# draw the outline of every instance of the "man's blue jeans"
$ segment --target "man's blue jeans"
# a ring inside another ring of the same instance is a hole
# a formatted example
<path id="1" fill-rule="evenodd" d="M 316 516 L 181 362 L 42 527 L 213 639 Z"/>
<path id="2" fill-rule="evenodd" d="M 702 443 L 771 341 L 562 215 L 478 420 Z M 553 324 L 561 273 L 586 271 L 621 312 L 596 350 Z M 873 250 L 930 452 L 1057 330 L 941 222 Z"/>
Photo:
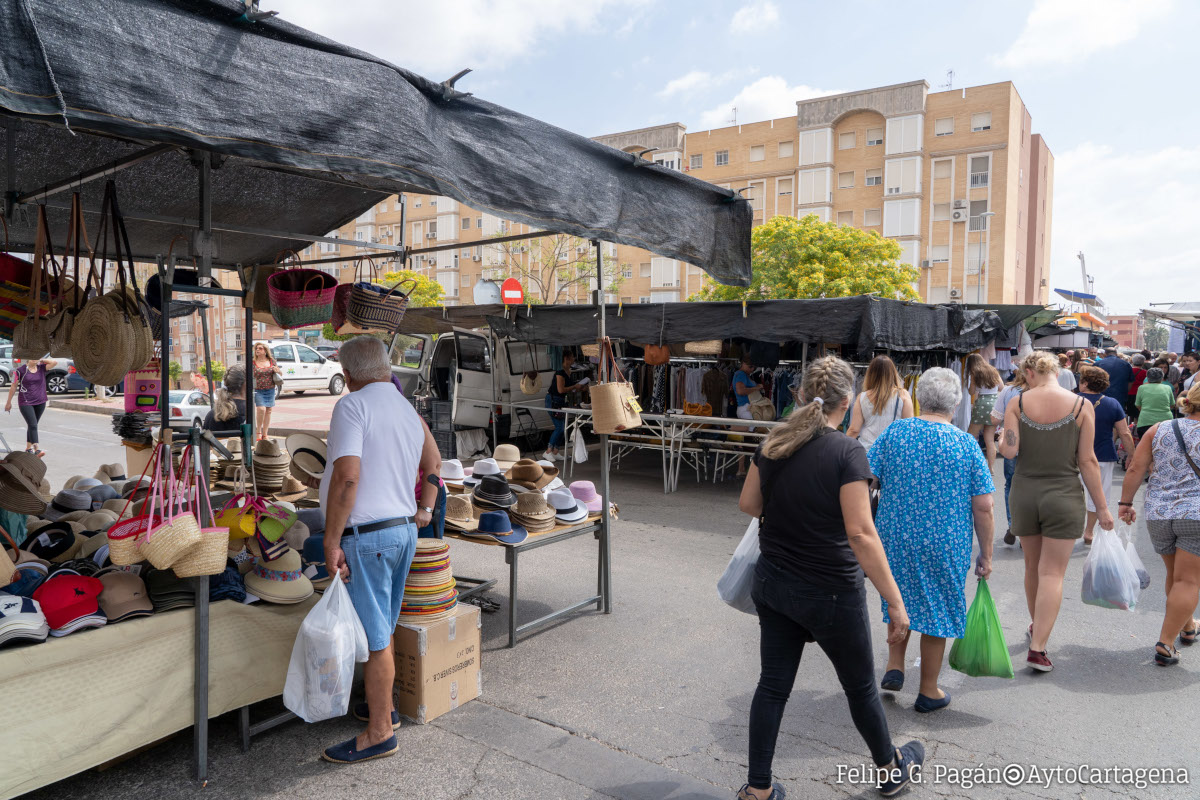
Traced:
<path id="1" fill-rule="evenodd" d="M 1004 461 L 1003 473 L 1005 481 L 1004 494 L 1006 509 L 1006 514 L 1008 519 L 1009 527 L 1011 527 L 1011 513 L 1009 501 L 1010 490 L 1015 471 L 1015 459 L 1008 459 L 1007 457 Z"/>

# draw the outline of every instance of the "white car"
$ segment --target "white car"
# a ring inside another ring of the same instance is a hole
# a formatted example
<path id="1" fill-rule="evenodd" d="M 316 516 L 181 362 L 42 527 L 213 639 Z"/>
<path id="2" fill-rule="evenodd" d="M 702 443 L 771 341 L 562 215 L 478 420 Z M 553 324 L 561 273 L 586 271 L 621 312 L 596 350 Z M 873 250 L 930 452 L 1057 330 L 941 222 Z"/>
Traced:
<path id="1" fill-rule="evenodd" d="M 170 414 L 172 421 L 172 428 L 182 421 L 186 426 L 195 427 L 201 427 L 211 407 L 210 398 L 206 393 L 196 390 L 170 390 L 169 395 Z"/>
<path id="2" fill-rule="evenodd" d="M 323 356 L 312 348 L 304 344 L 287 340 L 274 340 L 267 343 L 275 360 L 282 371 L 281 376 L 284 383 L 280 393 L 291 391 L 301 395 L 308 390 L 326 390 L 332 395 L 337 396 L 343 392 L 345 385 L 344 373 L 340 364 Z"/>

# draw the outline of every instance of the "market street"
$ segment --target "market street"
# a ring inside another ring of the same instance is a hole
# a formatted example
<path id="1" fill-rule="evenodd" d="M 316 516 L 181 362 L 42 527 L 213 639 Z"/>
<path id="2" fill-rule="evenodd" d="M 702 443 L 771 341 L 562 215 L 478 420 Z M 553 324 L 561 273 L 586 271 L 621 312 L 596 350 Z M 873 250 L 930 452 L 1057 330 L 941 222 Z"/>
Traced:
<path id="1" fill-rule="evenodd" d="M 613 545 L 614 608 L 611 617 L 588 612 L 527 637 L 508 651 L 503 592 L 489 592 L 502 608 L 483 617 L 483 696 L 423 727 L 404 722 L 398 756 L 350 769 L 320 762 L 320 750 L 361 728 L 352 718 L 310 725 L 296 720 L 255 738 L 248 754 L 239 749 L 235 714 L 215 720 L 210 733 L 209 783 L 203 790 L 190 781 L 191 736 L 188 730 L 102 771 L 89 771 L 28 795 L 33 798 L 385 798 L 729 798 L 745 780 L 747 715 L 758 672 L 757 621 L 722 604 L 714 587 L 745 527 L 734 482 L 698 484 L 685 472 L 677 494 L 663 496 L 657 456 L 638 456 L 613 473 L 613 489 L 621 510 Z M 1084 545 L 1078 542 L 1067 573 L 1062 611 L 1052 639 L 1057 670 L 1033 675 L 1024 665 L 1026 616 L 1020 550 L 1000 544 L 1003 513 L 999 509 L 993 590 L 1016 671 L 1015 681 L 969 678 L 945 668 L 941 685 L 954 695 L 954 705 L 935 715 L 913 712 L 916 671 L 909 665 L 910 689 L 883 698 L 894 740 L 920 739 L 927 747 L 926 775 L 938 767 L 1070 766 L 1189 767 L 1200 728 L 1193 697 L 1198 666 L 1190 652 L 1176 670 L 1157 669 L 1149 659 L 1163 609 L 1163 569 L 1140 522 L 1136 546 L 1153 579 L 1134 614 L 1085 606 L 1079 601 Z M 875 797 L 872 787 L 838 784 L 838 769 L 870 762 L 828 660 L 814 648 L 806 651 L 780 736 L 775 770 L 794 798 Z M 522 570 L 520 622 L 540 616 L 595 586 L 595 543 L 587 536 L 555 549 L 531 552 Z M 103 461 L 120 460 L 107 417 L 50 410 L 41 425 L 52 486 Z M 1041 785 L 961 787 L 945 783 L 911 789 L 909 796 L 1012 798 L 1190 797 L 1191 787 Z M 450 553 L 456 574 L 508 579 L 499 549 L 454 542 Z M 882 672 L 886 651 L 875 598 L 870 603 L 877 672 Z M 19 416 L 4 416 L 0 432 L 20 446 Z M 96 675 L 97 686 L 114 679 L 154 682 L 155 675 Z M 258 719 L 280 709 L 273 700 L 254 709 Z M 593 478 L 598 469 L 594 456 L 576 475 Z M 178 669 L 190 669 L 191 653 L 180 653 Z"/>

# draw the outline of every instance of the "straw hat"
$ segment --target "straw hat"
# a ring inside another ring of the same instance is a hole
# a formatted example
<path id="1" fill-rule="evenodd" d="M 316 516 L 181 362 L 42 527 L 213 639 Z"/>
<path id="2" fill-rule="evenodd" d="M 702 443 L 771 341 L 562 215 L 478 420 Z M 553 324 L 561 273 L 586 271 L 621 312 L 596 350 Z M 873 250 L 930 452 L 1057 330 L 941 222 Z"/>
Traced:
<path id="1" fill-rule="evenodd" d="M 124 482 L 126 479 L 126 472 L 125 467 L 118 463 L 113 463 L 100 466 L 93 478 L 105 484 Z"/>
<path id="2" fill-rule="evenodd" d="M 304 433 L 297 433 L 286 437 L 285 446 L 290 456 L 290 473 L 309 488 L 319 488 L 326 467 L 327 457 L 326 442 L 315 436 Z"/>
<path id="3" fill-rule="evenodd" d="M 520 450 L 514 445 L 505 443 L 496 447 L 493 453 L 492 458 L 495 462 L 501 471 L 506 471 L 512 467 L 515 463 L 521 459 Z"/>
<path id="4" fill-rule="evenodd" d="M 77 480 L 71 488 L 80 491 L 86 491 L 105 484 L 103 482 L 95 478 L 82 478 Z"/>
<path id="5" fill-rule="evenodd" d="M 446 527 L 452 530 L 461 531 L 474 531 L 478 526 L 478 521 L 474 518 L 472 502 L 469 496 L 463 496 L 449 495 L 446 500 L 446 508 L 444 518 Z"/>
<path id="6" fill-rule="evenodd" d="M 86 477 L 82 475 L 73 475 L 64 483 L 62 488 L 65 490 L 74 488 L 77 481 L 83 480 Z"/>
<path id="7" fill-rule="evenodd" d="M 470 486 L 477 486 L 483 478 L 489 475 L 501 475 L 502 471 L 495 460 L 491 458 L 485 458 L 475 462 L 470 472 L 464 480 L 465 485 Z"/>
<path id="8" fill-rule="evenodd" d="M 300 555 L 295 550 L 288 548 L 286 552 L 277 559 L 269 562 L 259 558 L 252 569 L 245 577 L 246 590 L 268 602 L 283 604 L 299 603 L 311 596 L 315 590 L 311 580 L 303 574 L 303 565 Z"/>
<path id="9" fill-rule="evenodd" d="M 525 527 L 530 534 L 547 532 L 556 526 L 556 510 L 548 504 L 544 496 L 539 492 L 530 492 L 518 496 L 516 505 L 510 512 L 510 518 L 515 522 Z"/>
<path id="10" fill-rule="evenodd" d="M 125 499 L 118 498 L 112 500 L 106 501 L 103 505 L 101 510 L 105 511 L 109 511 L 117 515 L 118 518 L 131 516 L 132 504 Z"/>
<path id="11" fill-rule="evenodd" d="M 551 473 L 532 459 L 521 459 L 508 470 L 507 475 L 509 482 L 515 486 L 520 486 L 530 490 L 541 490 L 557 476 L 558 470 L 553 468 Z"/>
<path id="12" fill-rule="evenodd" d="M 274 494 L 273 497 L 276 501 L 296 501 L 307 497 L 308 493 L 308 488 L 298 480 L 290 475 L 285 475 L 282 484 L 280 491 Z"/>
<path id="13" fill-rule="evenodd" d="M 26 452 L 9 452 L 0 463 L 0 508 L 18 513 L 31 514 L 42 514 L 46 509 L 46 503 L 40 496 L 41 484 L 45 477 L 46 468 L 44 462 L 36 456 Z"/>
<path id="14" fill-rule="evenodd" d="M 101 509 L 93 512 L 80 520 L 78 524 L 82 527 L 84 531 L 107 531 L 119 518 L 118 514 L 110 510 Z M 107 502 L 125 502 L 120 500 Z"/>
<path id="15" fill-rule="evenodd" d="M 449 543 L 443 540 L 426 538 L 417 540 L 416 549 L 405 584 L 400 617 L 401 622 L 424 625 L 444 618 L 452 614 L 457 604 L 458 595 L 449 557 Z"/>

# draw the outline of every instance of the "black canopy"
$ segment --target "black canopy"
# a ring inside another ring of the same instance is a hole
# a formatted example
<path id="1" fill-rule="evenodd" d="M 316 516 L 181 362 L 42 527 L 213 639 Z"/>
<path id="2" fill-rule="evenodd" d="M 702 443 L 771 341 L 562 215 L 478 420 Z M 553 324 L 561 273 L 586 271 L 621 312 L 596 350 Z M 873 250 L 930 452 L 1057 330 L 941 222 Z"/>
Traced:
<path id="1" fill-rule="evenodd" d="M 0 173 L 6 186 L 20 195 L 157 143 L 210 151 L 227 158 L 214 175 L 213 220 L 320 235 L 350 220 L 388 194 L 409 191 L 441 194 L 501 217 L 568 234 L 637 246 L 702 267 L 722 282 L 746 284 L 749 279 L 751 208 L 725 190 L 438 84 L 280 20 L 245 22 L 241 0 L 13 0 L 0 4 L 0 113 L 70 129 L 23 123 L 15 139 L 16 174 Z M 182 154 L 167 152 L 122 171 L 116 176 L 127 216 L 195 216 L 196 178 Z M 219 263 L 268 262 L 282 246 L 305 247 L 306 241 L 262 240 L 232 232 L 221 235 Z M 163 253 L 169 240 L 190 222 L 130 224 L 135 254 Z M 23 245 L 32 241 L 31 221 L 18 219 L 12 236 Z M 65 213 L 53 218 L 58 242 L 64 239 Z M 95 205 L 99 187 L 86 200 Z"/>
<path id="2" fill-rule="evenodd" d="M 878 348 L 899 351 L 949 350 L 968 353 L 991 341 L 1004 326 L 995 312 L 966 309 L 959 305 L 936 306 L 860 296 L 834 299 L 777 300 L 749 302 L 718 302 L 649 304 L 606 306 L 608 336 L 639 342 L 665 344 L 738 337 L 771 342 L 835 343 L 855 346 L 860 352 Z M 595 341 L 597 306 L 522 306 L 510 308 L 506 316 L 488 316 L 488 323 L 498 335 L 538 343 L 576 345 Z"/>

